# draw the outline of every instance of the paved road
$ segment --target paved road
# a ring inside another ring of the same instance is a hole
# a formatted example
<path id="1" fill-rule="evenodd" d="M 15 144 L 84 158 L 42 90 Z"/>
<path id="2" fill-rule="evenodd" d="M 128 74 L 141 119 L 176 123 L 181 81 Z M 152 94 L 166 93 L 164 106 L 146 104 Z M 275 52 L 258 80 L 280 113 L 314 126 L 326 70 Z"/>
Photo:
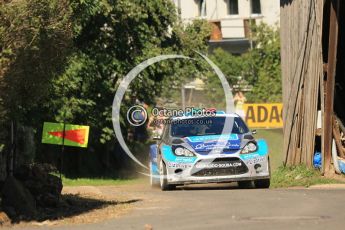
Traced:
<path id="1" fill-rule="evenodd" d="M 150 225 L 155 229 L 262 229 L 323 229 L 345 229 L 345 190 L 337 189 L 275 189 L 265 190 L 249 189 L 243 190 L 237 189 L 232 185 L 224 185 L 220 187 L 186 187 L 180 190 L 167 192 L 162 192 L 157 189 L 152 189 L 145 186 L 135 186 L 128 189 L 115 190 L 104 189 L 102 193 L 119 193 L 119 195 L 126 195 L 133 199 L 138 198 L 143 200 L 136 203 L 132 211 L 126 215 L 122 217 L 95 224 L 73 226 L 73 229 L 87 230 L 100 229 L 145 229 L 144 225 Z M 54 229 L 71 229 L 71 226 L 54 227 Z"/>

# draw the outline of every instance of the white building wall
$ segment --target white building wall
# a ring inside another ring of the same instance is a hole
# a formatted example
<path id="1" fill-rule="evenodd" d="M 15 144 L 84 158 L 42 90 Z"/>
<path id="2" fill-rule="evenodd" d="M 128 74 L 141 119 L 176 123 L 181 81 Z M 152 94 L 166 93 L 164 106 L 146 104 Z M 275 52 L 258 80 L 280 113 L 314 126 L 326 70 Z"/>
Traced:
<path id="1" fill-rule="evenodd" d="M 280 15 L 280 1 L 278 0 L 261 0 L 262 7 L 263 21 L 268 24 L 270 25 L 274 25 L 278 26 L 279 25 Z"/>
<path id="2" fill-rule="evenodd" d="M 256 19 L 257 24 L 262 21 L 270 25 L 279 25 L 280 9 L 280 5 L 279 0 L 261 0 L 261 15 L 256 15 L 250 14 L 250 0 L 238 0 L 239 15 L 228 15 L 228 0 L 206 0 L 206 15 L 203 17 L 199 15 L 199 0 L 173 0 L 176 6 L 180 6 L 181 18 L 187 23 L 193 19 L 200 18 L 204 18 L 211 21 L 221 21 L 222 32 L 223 38 L 227 39 L 232 38 L 245 38 L 244 27 L 244 20 L 249 18 Z"/>

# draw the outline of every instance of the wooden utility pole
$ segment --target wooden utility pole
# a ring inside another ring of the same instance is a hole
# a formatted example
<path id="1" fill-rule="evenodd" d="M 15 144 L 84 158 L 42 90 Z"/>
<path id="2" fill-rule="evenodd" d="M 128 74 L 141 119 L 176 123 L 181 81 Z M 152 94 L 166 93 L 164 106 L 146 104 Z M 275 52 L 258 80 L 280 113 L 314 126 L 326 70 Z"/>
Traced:
<path id="1" fill-rule="evenodd" d="M 304 164 L 312 168 L 315 147 L 315 138 L 317 127 L 319 85 L 320 79 L 323 78 L 322 35 L 323 13 L 324 1 L 313 1 L 297 0 L 291 1 L 285 0 L 281 0 L 281 24 L 280 28 L 281 36 L 281 59 L 282 75 L 284 112 L 283 116 L 284 122 L 284 146 L 283 150 L 285 157 L 285 161 L 286 165 L 293 165 Z"/>
<path id="2" fill-rule="evenodd" d="M 325 95 L 324 114 L 323 123 L 322 150 L 324 162 L 323 163 L 322 172 L 325 173 L 329 172 L 331 164 L 332 155 L 332 144 L 333 118 L 334 96 L 335 79 L 336 69 L 337 50 L 338 42 L 338 21 L 337 16 L 339 13 L 339 0 L 331 0 L 330 9 L 330 18 L 329 33 L 328 54 L 328 58 L 325 88 Z"/>

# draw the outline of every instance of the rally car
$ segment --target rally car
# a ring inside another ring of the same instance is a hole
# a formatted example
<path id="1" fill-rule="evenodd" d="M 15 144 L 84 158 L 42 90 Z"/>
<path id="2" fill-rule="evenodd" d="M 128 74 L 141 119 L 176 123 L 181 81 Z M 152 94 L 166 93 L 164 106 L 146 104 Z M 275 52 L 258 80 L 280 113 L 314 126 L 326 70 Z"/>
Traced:
<path id="1" fill-rule="evenodd" d="M 256 188 L 268 188 L 270 185 L 270 167 L 268 149 L 267 143 L 263 139 L 255 140 L 254 136 L 255 132 L 249 130 L 242 118 L 236 114 L 227 114 L 223 113 L 210 117 L 196 117 L 186 116 L 170 118 L 164 128 L 162 136 L 156 137 L 157 143 L 150 146 L 149 160 L 150 176 L 150 181 L 152 186 L 160 185 L 162 191 L 174 189 L 178 185 L 201 183 L 209 183 L 238 182 L 240 187 L 247 187 L 254 184 Z M 224 131 L 225 124 L 233 126 Z"/>

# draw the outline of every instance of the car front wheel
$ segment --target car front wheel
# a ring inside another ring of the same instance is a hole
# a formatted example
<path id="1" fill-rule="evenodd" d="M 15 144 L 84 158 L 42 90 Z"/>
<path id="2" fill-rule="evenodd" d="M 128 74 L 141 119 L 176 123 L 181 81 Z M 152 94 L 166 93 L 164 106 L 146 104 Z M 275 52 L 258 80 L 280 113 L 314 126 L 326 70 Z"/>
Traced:
<path id="1" fill-rule="evenodd" d="M 255 180 L 254 183 L 256 188 L 269 188 L 270 186 L 270 179 L 258 179 L 260 180 Z"/>
<path id="2" fill-rule="evenodd" d="M 167 179 L 167 173 L 166 166 L 162 159 L 161 160 L 159 165 L 160 177 L 160 186 L 162 191 L 166 191 L 174 189 L 176 187 L 173 185 L 169 185 Z"/>

